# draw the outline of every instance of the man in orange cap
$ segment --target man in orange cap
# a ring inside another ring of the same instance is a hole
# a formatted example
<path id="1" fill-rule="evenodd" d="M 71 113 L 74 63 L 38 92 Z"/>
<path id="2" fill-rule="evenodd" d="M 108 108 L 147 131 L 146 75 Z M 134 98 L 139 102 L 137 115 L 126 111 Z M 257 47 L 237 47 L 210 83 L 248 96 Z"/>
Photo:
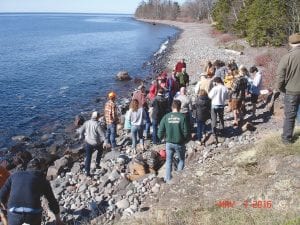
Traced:
<path id="1" fill-rule="evenodd" d="M 283 128 L 282 139 L 283 143 L 288 144 L 293 143 L 293 135 L 296 117 L 299 110 L 300 100 L 300 33 L 296 33 L 289 37 L 289 43 L 292 48 L 287 54 L 283 56 L 278 66 L 277 73 L 277 87 L 281 92 L 285 93 L 284 104 L 285 117 L 284 122 Z"/>
<path id="2" fill-rule="evenodd" d="M 114 92 L 110 92 L 108 95 L 108 100 L 105 105 L 104 114 L 105 119 L 107 127 L 106 136 L 106 143 L 110 143 L 113 150 L 116 146 L 116 130 L 118 121 L 117 108 L 115 101 L 116 99 L 116 93 Z"/>

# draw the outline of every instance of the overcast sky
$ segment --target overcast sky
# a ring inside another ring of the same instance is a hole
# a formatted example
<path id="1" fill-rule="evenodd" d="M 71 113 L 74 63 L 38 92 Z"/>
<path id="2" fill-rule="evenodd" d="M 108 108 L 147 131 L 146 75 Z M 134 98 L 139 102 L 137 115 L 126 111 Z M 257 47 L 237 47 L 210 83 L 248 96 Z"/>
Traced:
<path id="1" fill-rule="evenodd" d="M 82 12 L 111 13 L 133 13 L 141 0 L 0 0 L 0 12 Z M 179 0 L 177 2 L 181 3 L 185 0 Z"/>

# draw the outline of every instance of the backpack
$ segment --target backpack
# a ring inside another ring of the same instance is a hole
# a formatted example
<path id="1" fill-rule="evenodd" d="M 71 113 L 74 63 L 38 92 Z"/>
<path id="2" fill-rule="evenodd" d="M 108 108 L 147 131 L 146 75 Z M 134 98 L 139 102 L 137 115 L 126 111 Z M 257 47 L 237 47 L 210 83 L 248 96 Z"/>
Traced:
<path id="1" fill-rule="evenodd" d="M 239 95 L 241 91 L 242 92 L 246 91 L 248 88 L 248 83 L 247 79 L 244 76 L 238 77 L 234 79 L 231 89 L 233 94 Z"/>

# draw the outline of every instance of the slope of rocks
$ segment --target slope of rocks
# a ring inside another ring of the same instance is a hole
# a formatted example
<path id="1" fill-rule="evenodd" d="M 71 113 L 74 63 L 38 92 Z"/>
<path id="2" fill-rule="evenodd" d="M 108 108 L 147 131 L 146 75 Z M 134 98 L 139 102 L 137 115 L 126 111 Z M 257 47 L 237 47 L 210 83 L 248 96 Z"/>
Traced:
<path id="1" fill-rule="evenodd" d="M 226 131 L 217 144 L 209 139 L 204 147 L 191 140 L 187 145 L 187 164 L 185 169 L 180 173 L 175 172 L 173 184 L 165 184 L 162 179 L 164 175 L 164 166 L 156 173 L 149 173 L 133 182 L 128 179 L 130 163 L 135 155 L 130 150 L 130 137 L 124 132 L 120 130 L 118 143 L 121 147 L 115 152 L 105 152 L 100 169 L 96 169 L 92 162 L 92 177 L 86 177 L 83 173 L 83 159 L 84 153 L 82 144 L 70 146 L 67 155 L 56 161 L 48 170 L 48 177 L 53 178 L 51 184 L 61 206 L 62 216 L 68 224 L 111 224 L 119 222 L 119 224 L 143 224 L 146 217 L 154 220 L 153 224 L 169 224 L 164 220 L 174 215 L 168 212 L 176 212 L 190 207 L 208 209 L 215 206 L 217 201 L 224 200 L 236 201 L 236 208 L 241 207 L 244 200 L 253 200 L 264 199 L 272 201 L 272 209 L 299 212 L 299 198 L 294 197 L 299 195 L 299 152 L 295 154 L 291 151 L 284 151 L 277 154 L 264 154 L 261 149 L 254 148 L 268 132 L 277 131 L 282 125 L 282 107 L 280 101 L 276 104 L 275 116 L 271 114 L 266 107 L 266 99 L 261 99 L 256 119 L 252 122 L 247 114 L 246 118 L 251 124 L 240 129 L 232 127 L 232 113 L 226 113 L 225 120 Z M 238 63 L 250 66 L 253 62 L 246 56 L 238 56 L 233 53 L 220 49 L 215 45 L 215 41 L 209 36 L 210 26 L 206 24 L 184 23 L 166 21 L 170 25 L 175 25 L 183 30 L 180 37 L 172 47 L 173 49 L 168 59 L 167 67 L 171 69 L 179 59 L 185 58 L 188 66 L 188 72 L 191 76 L 192 84 L 197 80 L 203 66 L 207 60 L 220 59 L 226 61 L 234 57 Z M 165 149 L 164 145 L 154 146 L 147 139 L 146 144 L 147 151 Z M 194 99 L 193 84 L 188 88 L 188 94 Z M 45 221 L 51 221 L 53 216 L 49 213 L 45 217 Z M 172 224 L 198 224 L 185 221 Z M 175 220 L 182 221 L 177 216 Z M 147 152 L 143 157 L 147 159 Z M 251 106 L 246 106 L 249 111 Z M 274 136 L 277 140 L 279 135 Z M 153 215 L 157 215 L 154 219 Z"/>

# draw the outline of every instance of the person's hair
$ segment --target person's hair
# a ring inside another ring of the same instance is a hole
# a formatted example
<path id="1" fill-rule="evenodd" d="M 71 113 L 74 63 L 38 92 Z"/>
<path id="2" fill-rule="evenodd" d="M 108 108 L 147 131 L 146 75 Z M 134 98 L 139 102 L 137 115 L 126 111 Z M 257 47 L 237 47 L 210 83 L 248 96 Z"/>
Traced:
<path id="1" fill-rule="evenodd" d="M 164 94 L 164 89 L 160 87 L 157 92 L 159 94 Z"/>
<path id="2" fill-rule="evenodd" d="M 33 158 L 35 159 L 30 160 L 28 164 L 27 165 L 27 170 L 41 170 L 41 163 L 39 159 L 37 158 Z"/>
<path id="3" fill-rule="evenodd" d="M 200 89 L 199 92 L 199 96 L 207 96 L 208 95 L 206 91 L 204 89 Z"/>
<path id="4" fill-rule="evenodd" d="M 217 59 L 213 64 L 213 66 L 220 68 L 221 67 L 225 66 L 225 63 L 222 61 Z"/>
<path id="5" fill-rule="evenodd" d="M 137 99 L 133 99 L 131 102 L 130 107 L 132 110 L 133 111 L 135 112 L 138 111 L 139 105 L 139 103 Z"/>
<path id="6" fill-rule="evenodd" d="M 175 100 L 177 99 L 173 100 L 172 105 L 172 109 L 177 109 L 177 111 L 180 111 L 181 105 L 181 104 L 180 100 Z"/>
<path id="7" fill-rule="evenodd" d="M 258 72 L 258 70 L 256 66 L 252 66 L 251 68 L 250 66 L 249 72 L 251 73 Z"/>
<path id="8" fill-rule="evenodd" d="M 223 84 L 223 82 L 221 78 L 219 77 L 215 77 L 214 80 L 215 83 Z"/>

